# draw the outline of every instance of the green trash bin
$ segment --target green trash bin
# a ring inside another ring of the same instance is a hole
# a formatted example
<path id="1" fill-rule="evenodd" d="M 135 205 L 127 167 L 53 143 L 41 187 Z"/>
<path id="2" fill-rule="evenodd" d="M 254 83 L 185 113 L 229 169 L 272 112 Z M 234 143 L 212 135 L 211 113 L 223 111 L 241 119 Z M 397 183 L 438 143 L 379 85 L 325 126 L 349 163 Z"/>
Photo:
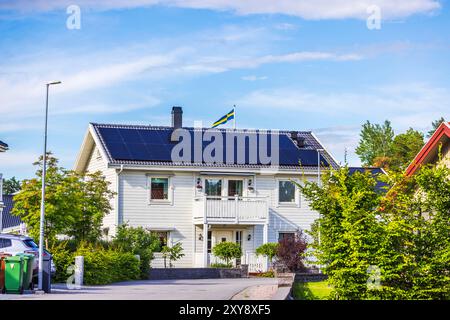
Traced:
<path id="1" fill-rule="evenodd" d="M 23 257 L 19 256 L 12 256 L 5 259 L 5 289 L 6 293 L 18 293 L 23 294 Z"/>
<path id="2" fill-rule="evenodd" d="M 23 288 L 26 290 L 32 290 L 34 289 L 33 278 L 33 270 L 35 255 L 31 254 L 20 253 L 15 256 L 19 256 L 23 257 Z"/>

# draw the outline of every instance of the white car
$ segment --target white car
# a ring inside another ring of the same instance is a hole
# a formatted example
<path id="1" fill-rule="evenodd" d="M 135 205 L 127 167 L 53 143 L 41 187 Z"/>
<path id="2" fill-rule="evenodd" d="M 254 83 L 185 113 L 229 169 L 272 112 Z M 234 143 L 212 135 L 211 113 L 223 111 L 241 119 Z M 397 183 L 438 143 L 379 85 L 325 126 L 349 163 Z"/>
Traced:
<path id="1" fill-rule="evenodd" d="M 10 234 L 0 234 L 0 253 L 5 253 L 13 255 L 13 256 L 19 253 L 26 253 L 35 255 L 33 266 L 33 274 L 37 276 L 38 270 L 38 266 L 39 248 L 32 238 L 25 236 L 16 235 Z M 53 261 L 51 261 L 51 275 L 56 271 Z M 44 250 L 44 257 L 52 255 L 46 250 Z"/>

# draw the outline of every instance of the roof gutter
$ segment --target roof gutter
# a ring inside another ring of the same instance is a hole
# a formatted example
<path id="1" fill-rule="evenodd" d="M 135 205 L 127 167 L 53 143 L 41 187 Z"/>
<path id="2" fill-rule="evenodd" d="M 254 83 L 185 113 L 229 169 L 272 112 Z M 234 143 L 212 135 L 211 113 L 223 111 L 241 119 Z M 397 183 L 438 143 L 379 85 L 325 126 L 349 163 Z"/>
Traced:
<path id="1" fill-rule="evenodd" d="M 117 172 L 116 179 L 116 204 L 115 202 L 116 208 L 116 223 L 117 227 L 119 227 L 121 223 L 120 203 L 119 199 L 120 195 L 119 191 L 120 187 L 120 175 L 124 169 L 123 163 L 121 166 L 120 164 L 120 169 L 115 172 Z"/>

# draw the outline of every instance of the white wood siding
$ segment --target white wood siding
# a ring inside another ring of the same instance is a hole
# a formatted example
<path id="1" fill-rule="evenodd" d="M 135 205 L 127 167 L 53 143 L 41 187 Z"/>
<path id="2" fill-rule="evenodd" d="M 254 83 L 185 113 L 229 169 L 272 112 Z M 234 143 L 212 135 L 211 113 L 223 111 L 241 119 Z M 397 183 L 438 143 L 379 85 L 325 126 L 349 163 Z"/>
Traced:
<path id="1" fill-rule="evenodd" d="M 173 175 L 171 179 L 173 190 L 173 204 L 149 204 L 147 181 L 148 177 L 145 171 L 129 171 L 125 170 L 121 173 L 119 185 L 121 221 L 128 224 L 133 227 L 142 226 L 146 228 L 175 228 L 170 233 L 169 244 L 172 245 L 181 241 L 185 256 L 174 265 L 180 267 L 191 267 L 193 264 L 193 243 L 194 229 L 192 217 L 192 208 L 194 192 L 194 185 L 193 174 L 188 173 L 186 174 L 182 173 Z"/>
<path id="2" fill-rule="evenodd" d="M 101 171 L 106 180 L 110 183 L 109 187 L 111 191 L 116 192 L 116 179 L 117 175 L 115 170 L 107 167 L 107 163 L 101 156 L 96 145 L 92 151 L 86 169 L 87 172 L 93 173 L 97 171 Z M 103 221 L 103 228 L 109 228 L 108 236 L 110 237 L 115 234 L 116 226 L 116 203 L 115 199 L 117 195 L 111 200 L 111 204 L 112 210 L 105 217 Z"/>

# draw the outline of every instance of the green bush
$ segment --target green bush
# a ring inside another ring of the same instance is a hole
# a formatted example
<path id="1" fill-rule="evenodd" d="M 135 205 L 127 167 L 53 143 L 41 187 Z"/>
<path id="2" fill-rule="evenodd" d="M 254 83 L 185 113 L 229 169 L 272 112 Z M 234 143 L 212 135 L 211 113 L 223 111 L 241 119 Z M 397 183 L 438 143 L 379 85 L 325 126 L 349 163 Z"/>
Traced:
<path id="1" fill-rule="evenodd" d="M 265 243 L 257 248 L 256 250 L 256 254 L 259 255 L 266 256 L 271 264 L 273 261 L 273 259 L 277 254 L 279 244 L 277 243 Z"/>
<path id="2" fill-rule="evenodd" d="M 164 246 L 161 251 L 164 261 L 164 265 L 165 269 L 167 267 L 166 262 L 167 259 L 169 259 L 169 268 L 173 267 L 173 261 L 176 261 L 180 259 L 184 256 L 183 249 L 181 243 L 177 243 L 171 247 L 167 246 Z"/>
<path id="3" fill-rule="evenodd" d="M 129 252 L 124 252 L 110 248 L 108 249 L 100 245 L 94 245 L 85 243 L 81 243 L 79 248 L 75 252 L 71 251 L 70 245 L 66 242 L 62 242 L 54 245 L 50 248 L 56 268 L 56 273 L 53 282 L 65 283 L 72 273 L 68 272 L 69 266 L 74 265 L 76 256 L 84 256 L 84 284 L 89 285 L 98 285 L 131 280 L 136 280 L 140 278 L 140 263 L 133 253 Z"/>
<path id="4" fill-rule="evenodd" d="M 262 272 L 255 274 L 256 277 L 273 278 L 275 278 L 275 272 L 272 270 L 266 272 Z"/>
<path id="5" fill-rule="evenodd" d="M 67 241 L 57 243 L 53 243 L 52 246 L 48 248 L 50 253 L 52 254 L 53 261 L 55 265 L 56 269 L 56 273 L 52 280 L 57 283 L 65 282 L 70 275 L 67 273 L 68 267 L 74 264 L 74 254 L 68 245 Z"/>
<path id="6" fill-rule="evenodd" d="M 147 280 L 150 267 L 150 263 L 154 256 L 153 252 L 160 250 L 159 240 L 157 236 L 149 231 L 141 227 L 134 228 L 124 224 L 119 226 L 115 237 L 112 242 L 112 248 L 116 249 L 123 252 L 128 252 L 140 256 L 140 261 L 139 265 L 140 269 L 140 277 Z"/>
<path id="7" fill-rule="evenodd" d="M 130 252 L 123 252 L 111 249 L 105 249 L 100 246 L 94 246 L 90 244 L 82 244 L 74 254 L 74 256 L 84 256 L 84 283 L 87 285 L 98 285 L 130 280 L 136 280 L 140 278 L 140 264 L 138 259 Z"/>
<path id="8" fill-rule="evenodd" d="M 230 264 L 230 260 L 234 258 L 240 258 L 242 254 L 242 250 L 239 244 L 231 242 L 221 242 L 213 247 L 212 251 L 214 255 L 224 260 L 225 260 L 226 264 Z"/>
<path id="9" fill-rule="evenodd" d="M 233 267 L 232 264 L 218 263 L 212 263 L 210 266 L 210 268 L 231 268 Z"/>

